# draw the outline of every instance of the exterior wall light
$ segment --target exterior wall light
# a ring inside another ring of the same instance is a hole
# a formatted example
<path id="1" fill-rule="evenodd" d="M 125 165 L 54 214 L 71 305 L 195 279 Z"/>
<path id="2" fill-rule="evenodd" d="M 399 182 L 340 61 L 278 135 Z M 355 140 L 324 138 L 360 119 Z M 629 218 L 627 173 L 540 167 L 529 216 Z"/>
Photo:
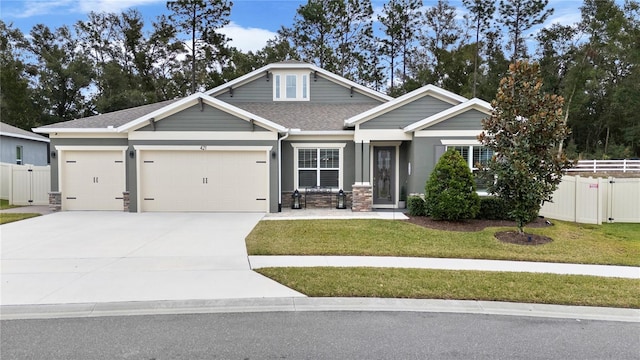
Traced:
<path id="1" fill-rule="evenodd" d="M 337 195 L 337 204 L 336 208 L 339 209 L 346 209 L 346 196 L 345 192 L 341 189 L 340 189 Z"/>
<path id="2" fill-rule="evenodd" d="M 297 189 L 293 192 L 292 197 L 292 203 L 291 208 L 294 209 L 301 209 L 300 198 L 301 200 L 301 195 Z"/>

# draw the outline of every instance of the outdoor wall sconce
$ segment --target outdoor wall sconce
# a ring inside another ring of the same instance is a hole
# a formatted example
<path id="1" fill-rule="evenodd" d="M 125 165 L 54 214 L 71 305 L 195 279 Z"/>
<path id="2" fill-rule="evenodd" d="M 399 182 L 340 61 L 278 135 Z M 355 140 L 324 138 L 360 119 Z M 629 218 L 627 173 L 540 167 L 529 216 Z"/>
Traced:
<path id="1" fill-rule="evenodd" d="M 294 209 L 301 209 L 300 198 L 301 200 L 301 195 L 297 189 L 293 192 L 292 197 L 292 203 L 291 208 Z"/>
<path id="2" fill-rule="evenodd" d="M 135 151 L 134 150 L 130 150 L 129 153 L 129 157 L 133 159 L 135 155 Z"/>
<path id="3" fill-rule="evenodd" d="M 340 189 L 337 195 L 337 204 L 336 208 L 339 209 L 346 209 L 346 195 L 342 189 Z"/>
<path id="4" fill-rule="evenodd" d="M 57 157 L 56 156 L 56 152 L 52 150 L 50 153 L 50 157 L 53 158 Z"/>
<path id="5" fill-rule="evenodd" d="M 276 159 L 276 152 L 274 151 L 272 151 L 271 154 L 272 159 Z"/>

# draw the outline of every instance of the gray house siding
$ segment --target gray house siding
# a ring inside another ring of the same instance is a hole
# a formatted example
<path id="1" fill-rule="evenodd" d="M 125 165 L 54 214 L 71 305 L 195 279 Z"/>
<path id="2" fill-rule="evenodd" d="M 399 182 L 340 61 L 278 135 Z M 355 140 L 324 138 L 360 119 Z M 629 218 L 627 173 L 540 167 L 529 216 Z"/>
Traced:
<path id="1" fill-rule="evenodd" d="M 337 143 L 341 144 L 346 142 L 344 141 L 283 141 L 282 146 L 282 191 L 291 191 L 295 190 L 294 179 L 294 149 L 291 145 L 291 143 Z M 343 151 L 343 186 L 345 191 L 351 191 L 355 180 L 355 143 L 352 141 L 347 141 Z"/>
<path id="2" fill-rule="evenodd" d="M 201 105 L 195 105 L 182 111 L 160 120 L 155 123 L 155 131 L 268 131 L 256 124 L 239 118 L 210 106 L 205 105 L 201 112 Z M 150 124 L 137 131 L 154 131 L 153 127 Z"/>
<path id="3" fill-rule="evenodd" d="M 443 101 L 427 95 L 412 102 L 367 121 L 360 125 L 360 129 L 394 129 L 403 128 L 411 124 L 429 117 L 430 116 L 454 106 Z"/>
<path id="4" fill-rule="evenodd" d="M 277 141 L 208 141 L 199 140 L 195 141 L 128 141 L 129 150 L 133 150 L 134 145 L 186 146 L 272 146 L 272 152 L 277 152 Z M 273 157 L 269 156 L 270 165 L 269 172 L 269 195 L 270 197 L 269 212 L 278 212 L 278 168 L 277 161 Z M 127 158 L 127 190 L 130 191 L 130 206 L 129 208 L 131 212 L 137 212 L 138 207 L 137 200 L 137 181 L 136 164 L 135 159 L 131 159 Z"/>
<path id="5" fill-rule="evenodd" d="M 339 85 L 319 75 L 315 80 L 312 73 L 309 73 L 310 98 L 309 102 L 314 103 L 361 103 L 382 102 L 354 90 L 352 93 L 350 88 Z M 273 102 L 273 74 L 270 74 L 269 81 L 266 81 L 266 76 L 262 76 L 252 81 L 233 89 L 233 95 L 227 91 L 215 97 L 221 100 L 233 104 L 248 102 Z"/>
<path id="6" fill-rule="evenodd" d="M 0 156 L 1 154 L 0 162 L 7 163 L 16 164 L 17 156 L 17 147 L 22 146 L 22 164 L 25 165 L 27 164 L 39 166 L 44 166 L 48 165 L 48 143 L 44 142 L 5 136 L 1 136 Z"/>
<path id="7" fill-rule="evenodd" d="M 53 138 L 51 140 L 51 150 L 55 150 L 55 146 L 127 146 L 127 139 L 75 139 Z M 60 191 L 58 180 L 59 171 L 57 157 L 52 160 L 50 166 L 51 176 L 51 191 Z M 126 161 L 129 161 L 128 156 Z"/>
<path id="8" fill-rule="evenodd" d="M 433 125 L 424 130 L 477 130 L 482 129 L 482 119 L 489 116 L 477 110 L 470 110 L 463 113 Z"/>

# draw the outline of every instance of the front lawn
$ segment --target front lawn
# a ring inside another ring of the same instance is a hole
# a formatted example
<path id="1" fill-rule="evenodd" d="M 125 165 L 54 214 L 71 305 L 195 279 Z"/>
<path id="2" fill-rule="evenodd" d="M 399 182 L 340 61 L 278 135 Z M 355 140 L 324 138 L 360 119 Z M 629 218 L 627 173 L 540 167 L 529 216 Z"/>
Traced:
<path id="1" fill-rule="evenodd" d="M 0 210 L 10 209 L 11 208 L 17 207 L 19 206 L 11 205 L 9 204 L 9 200 L 4 199 L 0 199 Z"/>
<path id="2" fill-rule="evenodd" d="M 40 214 L 36 213 L 0 213 L 0 224 L 3 224 L 17 221 L 35 217 L 40 216 Z"/>
<path id="3" fill-rule="evenodd" d="M 256 271 L 302 293 L 314 297 L 359 297 L 478 300 L 589 306 L 597 306 L 631 308 L 640 308 L 640 280 L 586 276 L 503 272 L 463 271 L 385 268 L 334 268 L 319 267 L 315 268 L 264 268 Z"/>
<path id="4" fill-rule="evenodd" d="M 384 220 L 315 220 L 261 221 L 246 239 L 247 248 L 250 255 L 342 255 L 424 257 L 490 259 L 595 264 L 610 264 L 636 266 L 640 265 L 640 224 L 618 224 L 588 225 L 554 221 L 554 226 L 543 228 L 527 228 L 526 232 L 551 237 L 554 241 L 545 245 L 527 246 L 502 243 L 494 237 L 494 232 L 510 228 L 489 228 L 475 232 L 462 232 L 433 230 L 402 221 Z"/>

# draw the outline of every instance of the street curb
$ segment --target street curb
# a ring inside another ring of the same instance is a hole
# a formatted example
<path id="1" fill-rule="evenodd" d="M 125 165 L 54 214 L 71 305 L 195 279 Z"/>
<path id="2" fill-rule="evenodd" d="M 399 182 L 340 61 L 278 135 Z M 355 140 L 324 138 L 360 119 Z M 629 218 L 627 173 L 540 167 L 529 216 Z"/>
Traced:
<path id="1" fill-rule="evenodd" d="M 154 301 L 72 304 L 26 305 L 0 305 L 0 320 L 52 319 L 59 318 L 76 318 L 118 316 L 165 315 L 219 313 L 295 312 L 344 311 L 371 312 L 402 312 L 447 313 L 539 317 L 584 320 L 628 322 L 640 323 L 640 309 L 577 306 L 462 300 L 443 300 L 364 298 L 300 298 L 289 297 L 281 298 L 228 299 L 206 300 Z"/>

